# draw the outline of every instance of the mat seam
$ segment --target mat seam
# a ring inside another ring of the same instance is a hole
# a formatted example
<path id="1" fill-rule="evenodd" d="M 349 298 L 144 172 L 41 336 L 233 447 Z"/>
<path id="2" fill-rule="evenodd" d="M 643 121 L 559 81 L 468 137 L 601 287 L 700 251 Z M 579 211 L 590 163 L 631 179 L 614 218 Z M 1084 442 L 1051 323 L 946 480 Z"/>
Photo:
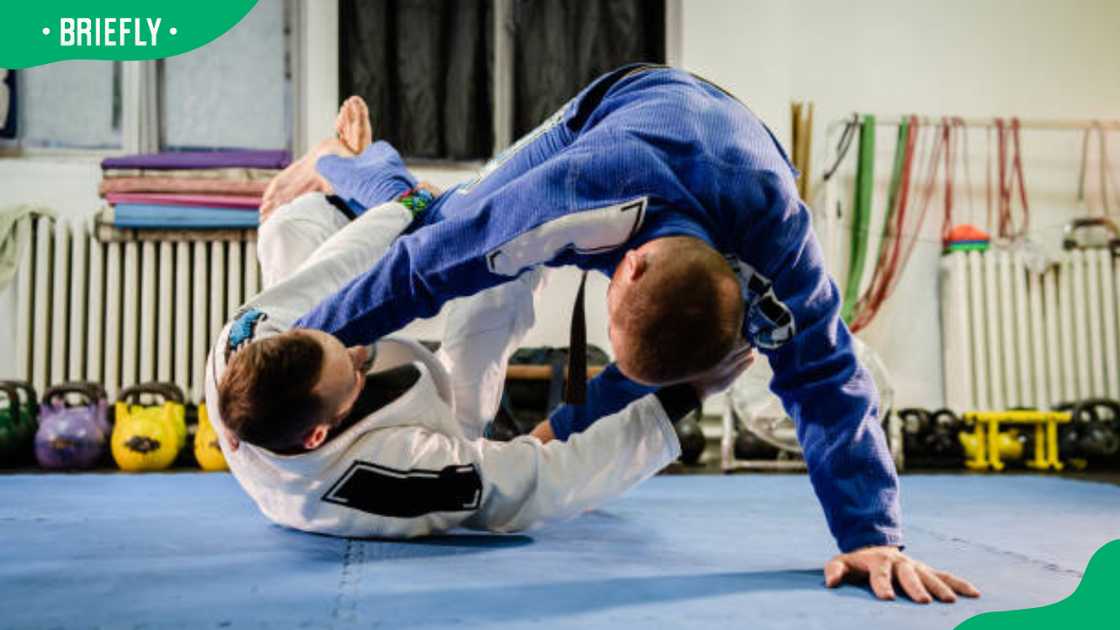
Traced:
<path id="1" fill-rule="evenodd" d="M 353 595 L 360 581 L 360 575 L 361 567 L 364 562 L 365 547 L 361 542 L 351 539 L 347 539 L 342 559 L 342 566 L 334 606 L 331 613 L 332 627 L 336 627 L 339 622 L 349 625 L 356 620 L 356 599 Z"/>
<path id="2" fill-rule="evenodd" d="M 963 544 L 978 548 L 989 552 L 1012 557 L 1040 567 L 1044 570 L 1056 573 L 1062 573 L 1081 578 L 1083 577 L 1083 572 L 1065 567 L 1053 562 L 1030 556 L 1020 552 L 1004 549 L 991 545 L 972 541 L 967 539 L 940 533 L 933 530 L 912 526 L 907 526 L 907 530 L 926 534 L 942 542 L 951 542 Z"/>

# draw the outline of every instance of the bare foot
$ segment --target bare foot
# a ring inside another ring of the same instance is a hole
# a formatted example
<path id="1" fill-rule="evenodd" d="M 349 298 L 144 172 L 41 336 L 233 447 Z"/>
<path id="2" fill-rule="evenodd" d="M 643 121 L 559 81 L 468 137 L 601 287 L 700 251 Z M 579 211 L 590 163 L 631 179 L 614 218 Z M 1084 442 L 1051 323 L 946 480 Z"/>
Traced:
<path id="1" fill-rule="evenodd" d="M 319 175 L 316 169 L 316 161 L 324 155 L 333 154 L 352 157 L 361 153 L 372 143 L 372 128 L 367 104 L 360 96 L 351 96 L 341 106 L 335 122 L 337 137 L 325 140 L 297 161 L 293 163 L 271 180 L 263 196 L 260 212 L 260 222 L 266 221 L 277 208 L 308 192 L 333 193 L 329 183 Z"/>
<path id="2" fill-rule="evenodd" d="M 260 223 L 265 222 L 277 208 L 308 192 L 321 192 L 329 194 L 333 191 L 330 185 L 316 170 L 316 163 L 322 155 L 332 154 L 352 157 L 356 155 L 337 139 L 331 138 L 322 142 L 298 160 L 287 167 L 271 180 L 263 196 L 260 212 Z"/>
<path id="3" fill-rule="evenodd" d="M 372 143 L 372 126 L 368 107 L 365 101 L 359 96 L 350 96 L 341 106 L 336 121 L 335 126 L 338 139 L 355 155 L 360 154 Z"/>

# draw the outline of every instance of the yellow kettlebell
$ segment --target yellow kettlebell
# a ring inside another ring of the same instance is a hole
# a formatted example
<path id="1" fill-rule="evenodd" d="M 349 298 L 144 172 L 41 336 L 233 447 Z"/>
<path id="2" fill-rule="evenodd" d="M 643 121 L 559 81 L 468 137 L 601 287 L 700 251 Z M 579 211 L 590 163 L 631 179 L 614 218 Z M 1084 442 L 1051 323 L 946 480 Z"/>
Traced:
<path id="1" fill-rule="evenodd" d="M 186 444 L 186 433 L 184 398 L 182 392 L 176 385 L 169 383 L 144 383 L 127 388 L 120 392 L 115 407 L 116 419 L 111 441 L 111 450 L 115 461 L 122 470 L 132 472 L 162 470 L 170 467 Z M 154 404 L 143 404 L 144 397 L 153 397 L 159 401 Z"/>
<path id="2" fill-rule="evenodd" d="M 206 405 L 204 401 L 198 405 L 198 425 L 194 440 L 194 454 L 201 469 L 207 471 L 221 471 L 228 470 L 228 466 L 219 445 L 218 436 L 209 419 Z"/>
<path id="3" fill-rule="evenodd" d="M 1017 430 L 1013 429 L 1000 432 L 997 437 L 997 444 L 1001 460 L 1009 461 L 1022 459 L 1024 452 L 1024 445 Z M 987 437 L 978 437 L 974 432 L 962 431 L 958 437 L 967 459 L 972 460 L 981 459 L 983 454 L 988 447 Z"/>

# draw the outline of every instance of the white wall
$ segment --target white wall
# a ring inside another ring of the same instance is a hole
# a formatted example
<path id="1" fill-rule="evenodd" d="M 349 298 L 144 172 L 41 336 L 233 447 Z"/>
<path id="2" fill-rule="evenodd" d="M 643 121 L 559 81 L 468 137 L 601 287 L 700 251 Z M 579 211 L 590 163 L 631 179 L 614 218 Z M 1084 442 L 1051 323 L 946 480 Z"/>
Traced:
<path id="1" fill-rule="evenodd" d="M 1108 0 L 1068 3 L 1039 0 L 944 0 L 937 2 L 778 0 L 743 2 L 688 0 L 683 7 L 683 66 L 731 90 L 768 123 L 785 143 L 790 137 L 789 102 L 805 98 L 815 103 L 813 150 L 816 177 L 825 154 L 824 125 L 855 111 L 895 116 L 908 113 L 985 117 L 1016 115 L 1025 118 L 1120 118 L 1120 3 Z M 908 405 L 940 405 L 943 400 L 937 274 L 941 206 L 932 209 L 924 232 L 897 292 L 874 323 L 861 336 L 880 352 L 892 373 L 898 402 Z M 1046 247 L 1057 247 L 1057 232 L 1077 208 L 1075 196 L 1081 137 L 1075 132 L 1037 131 L 1023 133 L 1026 175 L 1035 225 L 1043 227 L 1033 237 Z M 983 221 L 985 134 L 979 129 L 969 136 L 977 220 Z M 879 128 L 877 176 L 887 177 L 894 146 L 894 129 Z M 877 235 L 885 202 L 881 182 L 872 233 Z M 833 271 L 846 276 L 846 256 L 840 255 Z M 850 232 L 839 233 L 840 251 L 846 250 Z M 846 188 L 841 199 L 850 206 L 850 192 Z"/>

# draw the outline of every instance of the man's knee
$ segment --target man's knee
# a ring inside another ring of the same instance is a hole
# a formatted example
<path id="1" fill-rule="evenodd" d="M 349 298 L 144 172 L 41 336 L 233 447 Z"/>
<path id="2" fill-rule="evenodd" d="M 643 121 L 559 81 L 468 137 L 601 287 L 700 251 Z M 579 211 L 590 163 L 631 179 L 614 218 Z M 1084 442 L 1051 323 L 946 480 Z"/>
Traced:
<path id="1" fill-rule="evenodd" d="M 332 235 L 347 224 L 348 219 L 320 193 L 307 193 L 289 203 L 279 207 L 258 227 L 257 242 L 258 257 L 264 276 L 266 288 L 284 279 Z"/>
<path id="2" fill-rule="evenodd" d="M 320 228 L 313 230 L 317 233 L 322 232 L 332 234 L 346 224 L 346 219 L 341 213 L 322 193 L 314 192 L 304 194 L 290 202 L 278 207 L 266 221 L 262 222 L 258 231 L 258 239 L 262 241 L 270 239 L 283 239 L 289 237 L 292 232 L 309 228 Z"/>

